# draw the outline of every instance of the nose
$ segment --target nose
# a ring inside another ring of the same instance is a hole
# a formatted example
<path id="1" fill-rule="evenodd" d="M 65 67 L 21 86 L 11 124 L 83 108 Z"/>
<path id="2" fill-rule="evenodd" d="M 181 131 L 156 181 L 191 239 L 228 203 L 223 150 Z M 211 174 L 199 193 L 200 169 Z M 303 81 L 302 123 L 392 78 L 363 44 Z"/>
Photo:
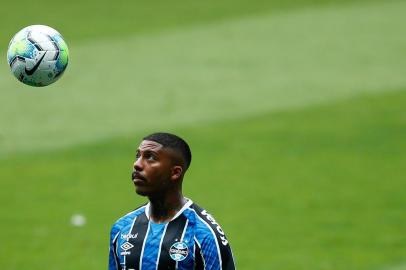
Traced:
<path id="1" fill-rule="evenodd" d="M 142 171 L 142 164 L 141 160 L 142 158 L 141 157 L 137 158 L 134 162 L 133 167 L 135 171 Z"/>

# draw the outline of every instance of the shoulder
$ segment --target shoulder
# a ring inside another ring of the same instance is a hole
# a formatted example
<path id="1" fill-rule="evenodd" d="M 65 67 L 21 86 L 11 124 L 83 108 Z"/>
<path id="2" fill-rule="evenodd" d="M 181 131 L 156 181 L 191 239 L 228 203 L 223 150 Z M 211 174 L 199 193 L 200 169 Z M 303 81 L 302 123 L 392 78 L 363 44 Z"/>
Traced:
<path id="1" fill-rule="evenodd" d="M 202 222 L 207 223 L 207 225 L 217 230 L 217 227 L 219 227 L 219 225 L 211 214 L 205 209 L 201 207 L 195 203 L 190 204 L 190 208 L 195 214 L 198 219 Z"/>
<path id="2" fill-rule="evenodd" d="M 205 209 L 194 203 L 190 206 L 190 209 L 195 213 L 196 219 L 196 224 L 201 234 L 210 234 L 215 235 L 217 239 L 221 244 L 226 245 L 228 244 L 228 241 L 223 230 L 220 225 L 210 213 Z"/>
<path id="3" fill-rule="evenodd" d="M 111 230 L 111 234 L 115 234 L 121 230 L 123 228 L 128 226 L 132 224 L 137 217 L 142 214 L 145 213 L 145 209 L 146 205 L 143 205 L 126 214 L 114 222 L 114 223 Z"/>
<path id="4" fill-rule="evenodd" d="M 210 213 L 201 207 L 195 204 L 191 204 L 190 209 L 194 216 L 196 221 L 195 228 L 195 242 L 197 245 L 197 249 L 201 250 L 201 255 L 208 269 L 220 269 L 235 270 L 235 266 L 233 256 L 230 245 L 223 230 L 220 225 Z"/>

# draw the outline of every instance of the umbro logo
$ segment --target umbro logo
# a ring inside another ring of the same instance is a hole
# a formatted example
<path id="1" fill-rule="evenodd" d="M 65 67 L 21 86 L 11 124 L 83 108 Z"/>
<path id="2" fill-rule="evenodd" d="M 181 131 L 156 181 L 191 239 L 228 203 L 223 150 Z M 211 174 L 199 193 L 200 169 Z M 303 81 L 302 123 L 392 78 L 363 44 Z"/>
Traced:
<path id="1" fill-rule="evenodd" d="M 130 255 L 131 253 L 132 252 L 128 251 L 130 249 L 135 246 L 131 244 L 132 243 L 126 242 L 120 246 L 123 251 L 120 252 L 120 255 L 124 256 L 126 255 Z"/>
<path id="2" fill-rule="evenodd" d="M 126 251 L 132 248 L 133 247 L 135 246 L 131 244 L 132 243 L 126 242 L 120 246 L 122 250 L 123 249 L 125 251 Z"/>

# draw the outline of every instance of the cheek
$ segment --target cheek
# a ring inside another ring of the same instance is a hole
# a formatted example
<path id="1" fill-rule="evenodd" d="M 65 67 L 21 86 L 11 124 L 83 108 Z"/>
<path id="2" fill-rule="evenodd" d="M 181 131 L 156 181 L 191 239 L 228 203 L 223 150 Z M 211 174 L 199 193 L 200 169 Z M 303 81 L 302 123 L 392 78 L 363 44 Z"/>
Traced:
<path id="1" fill-rule="evenodd" d="M 147 169 L 145 173 L 149 176 L 151 181 L 156 182 L 163 182 L 170 177 L 171 171 L 170 173 L 170 168 L 165 167 L 167 166 L 162 166 L 161 164 L 157 164 L 153 166 L 152 166 Z"/>
<path id="2" fill-rule="evenodd" d="M 170 181 L 171 177 L 171 169 L 169 168 L 161 168 L 158 172 L 157 170 L 156 178 L 160 183 L 161 184 L 165 184 Z"/>

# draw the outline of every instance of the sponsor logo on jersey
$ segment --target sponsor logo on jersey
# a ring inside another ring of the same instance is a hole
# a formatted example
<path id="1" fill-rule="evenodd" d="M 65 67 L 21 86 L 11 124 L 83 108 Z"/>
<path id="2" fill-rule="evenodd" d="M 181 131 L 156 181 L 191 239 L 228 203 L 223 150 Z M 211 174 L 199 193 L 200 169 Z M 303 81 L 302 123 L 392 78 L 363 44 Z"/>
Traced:
<path id="1" fill-rule="evenodd" d="M 182 242 L 176 242 L 170 247 L 169 252 L 169 254 L 172 259 L 176 261 L 181 261 L 185 259 L 188 255 L 189 251 L 187 246 L 186 243 Z"/>
<path id="2" fill-rule="evenodd" d="M 134 247 L 134 245 L 130 244 L 132 243 L 126 242 L 120 246 L 122 250 L 125 250 L 121 252 L 120 251 L 120 255 L 128 255 L 132 253 L 128 251 L 130 249 Z"/>
<path id="3" fill-rule="evenodd" d="M 220 237 L 222 244 L 226 246 L 228 243 L 228 241 L 225 236 L 224 232 L 221 228 L 220 226 L 210 214 L 205 210 L 204 209 L 201 213 L 202 215 L 206 217 L 206 218 L 211 224 L 215 226 L 217 231 L 220 235 Z"/>
<path id="4" fill-rule="evenodd" d="M 127 234 L 121 234 L 121 239 L 123 239 L 127 241 L 128 243 L 129 239 L 136 239 L 138 237 L 138 233 L 134 234 L 129 233 Z"/>

